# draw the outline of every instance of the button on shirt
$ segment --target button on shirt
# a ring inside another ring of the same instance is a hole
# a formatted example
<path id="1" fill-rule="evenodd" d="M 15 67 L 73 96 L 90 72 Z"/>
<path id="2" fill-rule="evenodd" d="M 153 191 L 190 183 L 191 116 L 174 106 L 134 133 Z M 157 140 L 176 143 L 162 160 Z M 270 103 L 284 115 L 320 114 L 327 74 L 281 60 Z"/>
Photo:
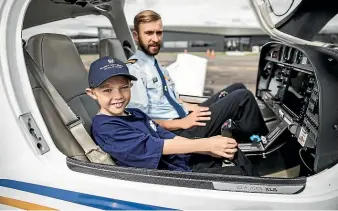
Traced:
<path id="1" fill-rule="evenodd" d="M 144 53 L 143 51 L 137 50 L 133 56 L 129 59 L 138 59 L 135 63 L 131 64 L 127 64 L 130 74 L 131 74 L 138 78 L 138 81 L 133 82 L 132 92 L 131 96 L 131 100 L 128 106 L 130 108 L 138 108 L 144 112 L 150 117 L 154 119 L 174 119 L 179 117 L 179 116 L 174 108 L 168 101 L 163 92 L 163 89 L 161 79 L 155 66 L 155 58 Z M 182 103 L 179 103 L 178 99 L 179 95 L 175 88 L 175 84 L 171 77 L 166 69 L 159 65 L 160 68 L 164 75 L 164 77 L 168 86 L 170 96 L 178 103 L 180 104 L 186 113 L 188 115 L 188 110 L 184 108 Z"/>
<path id="2" fill-rule="evenodd" d="M 188 161 L 189 157 L 186 155 L 162 155 L 164 142 L 164 139 L 173 139 L 176 135 L 162 128 L 139 109 L 126 109 L 130 115 L 124 116 L 110 116 L 102 114 L 96 115 L 93 120 L 92 127 L 92 134 L 95 141 L 104 151 L 108 153 L 114 158 L 117 165 L 122 166 L 155 169 L 160 169 L 180 171 L 191 171 L 188 165 Z"/>

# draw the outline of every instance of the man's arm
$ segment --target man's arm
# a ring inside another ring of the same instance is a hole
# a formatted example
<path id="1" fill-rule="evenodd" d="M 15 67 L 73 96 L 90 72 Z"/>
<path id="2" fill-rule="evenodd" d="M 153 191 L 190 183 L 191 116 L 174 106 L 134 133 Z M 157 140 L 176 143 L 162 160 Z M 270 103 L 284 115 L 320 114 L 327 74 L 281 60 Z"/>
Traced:
<path id="1" fill-rule="evenodd" d="M 146 113 L 148 113 L 149 106 L 148 101 L 148 97 L 147 93 L 146 86 L 144 83 L 144 80 L 145 76 L 144 76 L 142 71 L 140 71 L 138 66 L 136 65 L 138 64 L 133 64 L 128 66 L 131 75 L 134 75 L 138 80 L 136 81 L 132 81 L 133 85 L 131 89 L 131 98 L 129 103 L 127 107 L 132 108 L 137 108 L 141 110 Z"/>
<path id="2" fill-rule="evenodd" d="M 183 129 L 187 129 L 194 126 L 206 126 L 206 122 L 204 121 L 208 121 L 212 118 L 210 117 L 211 113 L 208 107 L 199 107 L 196 109 L 186 117 L 181 119 L 169 120 L 153 120 L 157 123 L 162 127 L 170 131 L 174 130 Z"/>
<path id="3" fill-rule="evenodd" d="M 183 129 L 182 126 L 182 119 L 169 120 L 165 120 L 155 119 L 154 121 L 158 124 L 163 128 L 170 131 L 176 130 Z"/>

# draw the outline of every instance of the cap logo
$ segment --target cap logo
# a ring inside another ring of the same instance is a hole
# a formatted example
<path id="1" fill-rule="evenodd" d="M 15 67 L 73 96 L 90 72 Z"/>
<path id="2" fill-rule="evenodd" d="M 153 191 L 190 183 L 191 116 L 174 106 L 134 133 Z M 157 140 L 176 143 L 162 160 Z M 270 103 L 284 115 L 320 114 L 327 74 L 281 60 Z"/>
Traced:
<path id="1" fill-rule="evenodd" d="M 114 60 L 112 59 L 108 59 L 108 63 L 114 63 Z"/>

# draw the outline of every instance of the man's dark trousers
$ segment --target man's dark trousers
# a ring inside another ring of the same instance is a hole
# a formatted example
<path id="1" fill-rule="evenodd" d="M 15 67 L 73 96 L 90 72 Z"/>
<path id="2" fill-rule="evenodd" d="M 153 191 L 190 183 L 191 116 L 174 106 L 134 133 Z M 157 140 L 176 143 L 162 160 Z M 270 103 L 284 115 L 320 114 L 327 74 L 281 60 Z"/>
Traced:
<path id="1" fill-rule="evenodd" d="M 195 126 L 185 130 L 172 131 L 180 136 L 188 138 L 201 138 L 215 136 L 221 134 L 221 127 L 226 120 L 231 119 L 236 122 L 237 131 L 234 131 L 234 138 L 239 142 L 245 142 L 250 141 L 249 137 L 254 134 L 259 135 L 266 135 L 268 131 L 261 113 L 255 98 L 251 92 L 241 83 L 236 83 L 217 93 L 206 101 L 200 104 L 200 106 L 208 107 L 211 112 L 211 120 L 206 122 L 206 127 Z M 232 174 L 241 175 L 258 176 L 257 172 L 249 160 L 247 159 L 242 151 L 238 149 L 238 150 L 233 161 L 237 164 L 235 167 L 222 168 L 222 159 L 215 158 L 210 156 L 198 154 L 192 154 L 190 161 L 190 165 L 194 171 L 199 172 L 222 174 Z"/>
<path id="2" fill-rule="evenodd" d="M 268 131 L 256 100 L 252 93 L 241 83 L 236 83 L 220 91 L 204 102 L 199 105 L 208 107 L 211 112 L 211 120 L 206 122 L 206 126 L 203 127 L 199 126 L 195 126 L 188 129 L 172 131 L 176 134 L 188 138 L 200 138 L 209 137 L 221 134 L 221 127 L 226 120 L 231 119 L 236 122 L 237 131 L 234 131 L 234 136 L 238 142 L 245 142 L 249 141 L 249 137 L 254 134 L 259 135 L 266 135 Z"/>

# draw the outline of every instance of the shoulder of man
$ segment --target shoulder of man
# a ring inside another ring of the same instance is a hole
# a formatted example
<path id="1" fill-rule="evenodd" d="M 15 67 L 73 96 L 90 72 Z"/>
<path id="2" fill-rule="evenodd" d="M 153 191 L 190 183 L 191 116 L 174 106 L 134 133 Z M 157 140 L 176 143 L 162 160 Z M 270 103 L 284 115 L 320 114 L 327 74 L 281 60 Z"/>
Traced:
<path id="1" fill-rule="evenodd" d="M 127 66 L 131 74 L 141 74 L 140 76 L 143 78 L 145 73 L 147 63 L 142 60 L 138 59 L 133 56 L 131 57 L 130 57 L 126 63 Z M 138 77 L 136 75 L 134 76 Z"/>
<path id="2" fill-rule="evenodd" d="M 127 60 L 126 64 L 127 64 L 131 65 L 137 62 L 139 60 L 135 58 L 131 58 Z"/>
<path id="3" fill-rule="evenodd" d="M 134 56 L 131 57 L 125 62 L 128 68 L 132 70 L 134 69 L 137 70 L 135 69 L 140 69 L 140 67 L 142 64 L 141 60 L 138 59 Z"/>

